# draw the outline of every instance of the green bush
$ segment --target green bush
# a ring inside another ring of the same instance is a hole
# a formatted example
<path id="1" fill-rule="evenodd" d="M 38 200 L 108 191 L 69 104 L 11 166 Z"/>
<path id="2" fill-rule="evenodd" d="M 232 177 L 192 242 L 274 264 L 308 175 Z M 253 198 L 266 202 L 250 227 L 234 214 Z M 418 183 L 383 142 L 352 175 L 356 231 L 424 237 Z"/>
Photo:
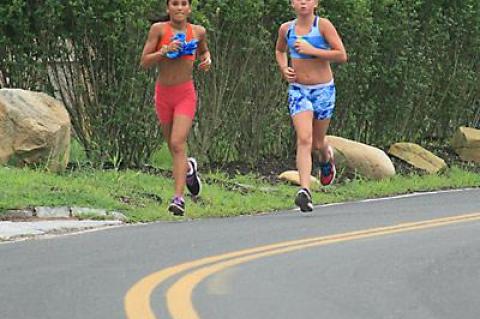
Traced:
<path id="1" fill-rule="evenodd" d="M 0 71 L 4 80 L 1 86 L 16 87 L 35 90 L 44 90 L 62 100 L 70 113 L 73 127 L 79 140 L 84 146 L 90 160 L 99 164 L 108 162 L 118 166 L 139 166 L 160 143 L 156 120 L 152 107 L 153 75 L 139 71 L 138 63 L 148 24 L 145 20 L 146 6 L 157 1 L 111 0 L 90 1 L 86 0 L 58 1 L 54 0 L 32 1 L 11 1 L 0 8 L 0 42 L 4 49 Z"/>
<path id="2" fill-rule="evenodd" d="M 337 108 L 330 133 L 381 146 L 402 140 L 421 143 L 433 139 L 446 142 L 458 125 L 478 126 L 480 119 L 480 61 L 480 2 L 476 0 L 322 0 L 319 13 L 332 21 L 342 36 L 349 55 L 349 63 L 334 66 L 338 91 Z M 42 90 L 63 100 L 71 116 L 76 135 L 87 151 L 89 159 L 98 163 L 108 161 L 117 165 L 136 166 L 148 161 L 153 150 L 159 148 L 162 142 L 154 115 L 152 94 L 155 74 L 138 69 L 138 62 L 149 27 L 148 16 L 164 13 L 164 1 L 106 0 L 27 1 L 9 0 L 0 4 L 0 86 Z M 217 162 L 241 161 L 256 164 L 268 157 L 294 156 L 294 140 L 286 105 L 286 84 L 281 81 L 274 59 L 274 43 L 280 23 L 294 18 L 289 0 L 203 0 L 194 2 L 193 21 L 205 25 L 209 31 L 209 43 L 214 63 L 211 72 L 195 74 L 199 95 L 198 116 L 193 128 L 189 147 L 192 152 L 206 161 Z"/>

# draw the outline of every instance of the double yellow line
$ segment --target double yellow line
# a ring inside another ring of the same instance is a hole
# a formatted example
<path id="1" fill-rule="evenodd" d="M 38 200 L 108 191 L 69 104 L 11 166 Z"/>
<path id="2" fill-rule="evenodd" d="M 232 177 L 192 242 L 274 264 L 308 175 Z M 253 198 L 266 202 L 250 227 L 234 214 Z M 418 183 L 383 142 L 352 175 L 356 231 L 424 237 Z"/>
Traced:
<path id="1" fill-rule="evenodd" d="M 206 278 L 211 275 L 231 267 L 257 259 L 286 253 L 308 248 L 361 239 L 418 230 L 439 227 L 454 224 L 480 220 L 480 213 L 469 214 L 410 223 L 399 224 L 394 226 L 376 228 L 333 235 L 285 242 L 248 249 L 200 259 L 167 268 L 143 278 L 130 289 L 125 297 L 125 310 L 128 319 L 156 319 L 150 304 L 151 295 L 156 288 L 166 280 L 183 272 L 193 270 L 182 277 L 167 290 L 167 306 L 172 318 L 177 319 L 200 319 L 192 303 L 192 294 L 195 287 Z"/>

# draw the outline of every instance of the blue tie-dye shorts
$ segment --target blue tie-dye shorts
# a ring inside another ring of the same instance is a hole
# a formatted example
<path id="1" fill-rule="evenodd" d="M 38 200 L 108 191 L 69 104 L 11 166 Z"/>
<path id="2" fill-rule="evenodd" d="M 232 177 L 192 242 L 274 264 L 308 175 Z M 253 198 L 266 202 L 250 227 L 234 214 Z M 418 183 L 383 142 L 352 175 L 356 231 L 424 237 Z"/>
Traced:
<path id="1" fill-rule="evenodd" d="M 335 86 L 333 80 L 331 82 L 323 84 L 313 85 L 306 85 L 295 83 L 290 84 L 288 94 L 288 102 L 290 114 L 292 116 L 305 111 L 313 111 L 315 120 L 321 120 L 330 119 L 334 113 L 336 92 Z"/>

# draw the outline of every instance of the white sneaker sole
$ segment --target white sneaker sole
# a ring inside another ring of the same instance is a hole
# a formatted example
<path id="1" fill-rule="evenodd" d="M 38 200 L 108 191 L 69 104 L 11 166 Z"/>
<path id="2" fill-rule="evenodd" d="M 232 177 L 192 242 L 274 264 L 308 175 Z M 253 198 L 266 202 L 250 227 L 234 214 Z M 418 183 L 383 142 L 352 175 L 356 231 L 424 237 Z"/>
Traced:
<path id="1" fill-rule="evenodd" d="M 198 196 L 200 195 L 202 190 L 202 185 L 200 177 L 199 179 L 198 170 L 198 165 L 196 159 L 192 157 L 190 157 L 186 160 L 190 163 L 192 163 L 193 169 L 196 175 L 197 181 L 199 185 L 199 190 L 198 194 L 192 196 Z"/>
<path id="2" fill-rule="evenodd" d="M 184 216 L 185 210 L 185 209 L 173 203 L 171 203 L 168 208 L 168 211 L 172 213 L 175 216 Z"/>

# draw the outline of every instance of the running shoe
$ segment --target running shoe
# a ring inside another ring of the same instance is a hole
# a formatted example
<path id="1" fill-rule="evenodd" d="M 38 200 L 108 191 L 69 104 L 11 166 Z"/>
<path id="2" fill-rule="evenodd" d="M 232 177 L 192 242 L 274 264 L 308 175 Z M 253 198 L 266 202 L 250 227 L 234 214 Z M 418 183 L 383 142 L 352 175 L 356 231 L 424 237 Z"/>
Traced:
<path id="1" fill-rule="evenodd" d="M 183 216 L 185 212 L 185 202 L 183 198 L 181 197 L 175 196 L 172 200 L 170 204 L 169 203 L 168 211 L 172 213 L 176 216 Z"/>
<path id="2" fill-rule="evenodd" d="M 301 188 L 297 193 L 295 200 L 295 204 L 299 207 L 302 212 L 309 212 L 313 211 L 312 197 L 310 191 L 305 188 Z"/>
<path id="3" fill-rule="evenodd" d="M 321 162 L 320 165 L 320 171 L 319 173 L 320 177 L 320 181 L 323 186 L 327 186 L 332 184 L 335 178 L 336 174 L 336 169 L 334 159 L 334 154 L 333 150 L 331 146 L 328 146 L 328 150 L 327 151 L 329 155 L 329 160 L 325 162 Z"/>
<path id="4" fill-rule="evenodd" d="M 191 194 L 193 196 L 198 196 L 201 192 L 202 186 L 201 181 L 198 174 L 198 165 L 196 160 L 192 157 L 191 157 L 187 159 L 187 160 L 191 168 L 191 173 L 187 174 L 186 181 L 186 185 L 188 190 Z"/>

